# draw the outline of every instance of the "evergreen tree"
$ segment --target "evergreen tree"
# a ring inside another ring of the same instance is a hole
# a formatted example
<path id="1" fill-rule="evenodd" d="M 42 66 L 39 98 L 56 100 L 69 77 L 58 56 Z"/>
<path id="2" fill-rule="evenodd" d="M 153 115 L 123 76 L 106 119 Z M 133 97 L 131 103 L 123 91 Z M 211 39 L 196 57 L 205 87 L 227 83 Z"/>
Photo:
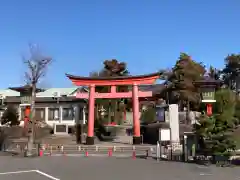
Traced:
<path id="1" fill-rule="evenodd" d="M 172 73 L 167 72 L 166 83 L 168 84 L 167 92 L 168 90 L 169 94 L 170 103 L 178 103 L 180 107 L 181 111 L 185 106 L 189 110 L 191 105 L 191 107 L 195 107 L 199 104 L 200 100 L 200 95 L 198 90 L 199 89 L 194 86 L 193 82 L 202 79 L 204 74 L 205 74 L 205 66 L 201 63 L 199 63 L 192 59 L 189 55 L 185 53 L 181 53 L 179 58 L 176 62 L 176 63 L 172 69 Z"/>
<path id="2" fill-rule="evenodd" d="M 238 120 L 234 117 L 235 115 L 235 96 L 233 92 L 231 90 L 227 89 L 220 89 L 220 90 L 216 92 L 216 103 L 212 106 L 214 106 L 214 110 L 213 115 L 209 117 L 205 115 L 205 114 L 200 117 L 199 124 L 196 128 L 196 133 L 203 139 L 204 143 L 204 145 L 203 150 L 209 152 L 214 155 L 222 155 L 226 156 L 230 154 L 229 150 L 234 150 L 236 146 L 232 136 L 233 132 L 233 131 L 238 123 Z"/>
<path id="3" fill-rule="evenodd" d="M 17 110 L 14 106 L 8 106 L 6 110 L 5 110 L 1 119 L 1 124 L 9 124 L 10 126 L 19 125 L 20 123 L 19 119 L 18 118 L 19 116 Z"/>
<path id="4" fill-rule="evenodd" d="M 223 70 L 222 71 L 222 77 L 225 84 L 227 86 L 231 89 L 236 91 L 238 87 L 240 82 L 237 81 L 239 81 L 240 73 L 240 54 L 229 54 L 225 59 L 225 66 Z"/>

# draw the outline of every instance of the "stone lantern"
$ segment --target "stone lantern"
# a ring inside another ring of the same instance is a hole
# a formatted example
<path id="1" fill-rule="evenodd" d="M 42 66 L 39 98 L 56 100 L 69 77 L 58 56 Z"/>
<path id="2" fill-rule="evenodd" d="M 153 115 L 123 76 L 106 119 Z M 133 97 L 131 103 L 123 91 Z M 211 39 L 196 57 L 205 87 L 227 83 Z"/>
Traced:
<path id="1" fill-rule="evenodd" d="M 206 103 L 207 109 L 207 114 L 208 116 L 212 115 L 212 103 L 216 102 L 215 98 L 215 94 L 216 88 L 220 86 L 221 85 L 221 81 L 220 80 L 216 80 L 210 77 L 206 76 L 203 80 L 195 81 L 194 83 L 195 87 L 199 88 L 201 95 L 201 101 L 202 103 Z"/>
<path id="2" fill-rule="evenodd" d="M 16 87 L 10 87 L 9 89 L 19 92 L 20 92 L 20 108 L 23 109 L 24 109 L 24 113 L 20 115 L 23 116 L 24 122 L 24 127 L 26 128 L 28 124 L 31 114 L 31 110 L 32 96 L 32 87 L 29 85 L 24 85 L 26 86 Z M 42 89 L 36 89 L 36 93 L 42 91 Z"/>

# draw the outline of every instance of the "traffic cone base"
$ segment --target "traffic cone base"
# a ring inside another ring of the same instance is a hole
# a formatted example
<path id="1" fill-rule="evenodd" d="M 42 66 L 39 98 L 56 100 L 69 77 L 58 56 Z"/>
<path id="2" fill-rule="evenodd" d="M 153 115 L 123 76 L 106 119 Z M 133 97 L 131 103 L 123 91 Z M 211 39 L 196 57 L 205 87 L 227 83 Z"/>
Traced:
<path id="1" fill-rule="evenodd" d="M 40 150 L 39 152 L 39 156 L 42 157 L 43 155 L 43 150 Z"/>
<path id="2" fill-rule="evenodd" d="M 132 159 L 136 159 L 136 152 L 134 150 L 132 154 Z"/>
<path id="3" fill-rule="evenodd" d="M 112 157 L 112 149 L 109 149 L 108 154 L 109 157 Z"/>

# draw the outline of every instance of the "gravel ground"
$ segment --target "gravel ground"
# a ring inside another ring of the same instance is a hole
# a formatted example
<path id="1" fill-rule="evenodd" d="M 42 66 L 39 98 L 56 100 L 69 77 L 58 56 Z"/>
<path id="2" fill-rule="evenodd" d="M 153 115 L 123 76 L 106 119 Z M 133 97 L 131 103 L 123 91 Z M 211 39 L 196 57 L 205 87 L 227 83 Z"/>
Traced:
<path id="1" fill-rule="evenodd" d="M 230 168 L 219 168 L 214 166 L 206 167 L 193 164 L 189 164 L 174 162 L 166 162 L 162 161 L 158 162 L 154 160 L 136 159 L 127 158 L 105 157 L 57 157 L 25 158 L 4 156 L 6 157 L 0 157 L 0 179 L 7 180 L 24 180 L 28 179 L 43 180 L 75 180 L 79 179 L 90 180 L 100 179 L 109 180 L 120 180 L 124 179 L 139 180 L 150 180 L 154 179 L 173 180 L 227 180 L 225 179 L 234 180 L 240 179 L 240 172 L 238 167 Z M 17 172 L 15 171 L 30 171 L 28 172 Z M 7 172 L 15 172 L 12 174 Z"/>

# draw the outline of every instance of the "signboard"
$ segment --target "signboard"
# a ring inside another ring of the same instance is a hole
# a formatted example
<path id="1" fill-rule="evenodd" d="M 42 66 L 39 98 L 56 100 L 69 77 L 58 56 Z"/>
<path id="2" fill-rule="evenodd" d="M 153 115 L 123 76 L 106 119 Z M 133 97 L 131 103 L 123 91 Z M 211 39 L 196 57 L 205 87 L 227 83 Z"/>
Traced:
<path id="1" fill-rule="evenodd" d="M 160 107 L 156 107 L 156 121 L 163 122 L 165 122 L 165 108 Z"/>
<path id="2" fill-rule="evenodd" d="M 215 96 L 215 92 L 203 92 L 202 95 L 203 100 L 214 100 L 215 99 L 214 94 Z"/>
<path id="3" fill-rule="evenodd" d="M 170 129 L 168 128 L 164 129 L 159 129 L 159 141 L 170 141 L 171 139 Z"/>
<path id="4" fill-rule="evenodd" d="M 20 96 L 21 104 L 31 104 L 32 98 L 31 96 L 22 96 L 21 98 Z"/>
<path id="5" fill-rule="evenodd" d="M 202 100 L 204 101 L 206 101 L 211 100 L 209 101 L 214 100 L 215 100 L 215 88 L 213 87 L 205 87 L 203 88 L 202 89 Z"/>

